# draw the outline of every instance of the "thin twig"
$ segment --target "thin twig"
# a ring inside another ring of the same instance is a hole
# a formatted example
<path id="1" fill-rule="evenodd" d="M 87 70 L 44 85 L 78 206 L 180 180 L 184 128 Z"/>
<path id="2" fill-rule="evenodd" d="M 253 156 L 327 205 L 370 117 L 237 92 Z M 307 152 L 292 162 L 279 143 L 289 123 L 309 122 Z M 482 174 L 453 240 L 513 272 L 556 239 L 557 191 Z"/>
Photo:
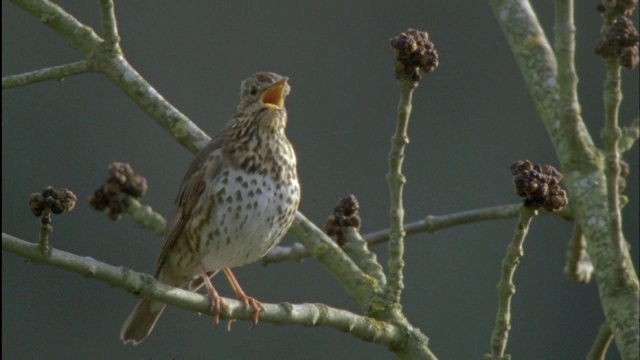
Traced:
<path id="1" fill-rule="evenodd" d="M 100 51 L 103 41 L 91 28 L 83 24 L 57 5 L 45 0 L 11 0 L 16 4 L 68 40 L 70 44 L 85 54 L 90 62 L 91 69 L 102 73 L 123 90 L 126 94 L 179 142 L 183 146 L 194 153 L 205 146 L 210 141 L 210 137 L 158 93 L 127 61 L 117 47 L 110 47 L 106 44 L 106 51 Z M 102 25 L 109 29 L 115 25 L 115 20 L 109 24 L 113 8 L 102 15 L 108 20 Z M 111 34 L 113 37 L 113 30 L 108 30 Z"/>
<path id="2" fill-rule="evenodd" d="M 162 215 L 156 212 L 148 205 L 144 205 L 137 200 L 131 197 L 130 196 L 127 200 L 126 212 L 133 217 L 138 224 L 144 228 L 150 229 L 158 235 L 162 236 L 164 234 L 166 226 L 166 221 Z"/>
<path id="3" fill-rule="evenodd" d="M 390 214 L 390 222 L 391 226 L 389 234 L 389 258 L 388 262 L 389 266 L 388 286 L 392 300 L 399 303 L 402 290 L 404 286 L 403 278 L 404 258 L 404 240 L 405 232 L 404 227 L 403 188 L 406 180 L 402 172 L 402 166 L 404 158 L 404 150 L 409 141 L 407 133 L 412 104 L 412 94 L 418 83 L 409 78 L 403 77 L 398 80 L 400 92 L 400 98 L 398 108 L 398 121 L 395 133 L 392 139 L 392 144 L 389 156 L 389 172 L 387 179 L 389 186 L 391 203 Z"/>
<path id="4" fill-rule="evenodd" d="M 209 143 L 210 137 L 204 132 L 193 122 L 170 103 L 158 92 L 132 67 L 123 56 L 108 58 L 100 70 L 140 107 L 179 142 L 183 146 L 193 153 L 197 152 Z"/>
<path id="5" fill-rule="evenodd" d="M 343 248 L 345 251 L 350 252 L 355 255 L 356 259 L 364 272 L 377 280 L 378 284 L 382 287 L 386 285 L 387 279 L 382 268 L 381 264 L 377 261 L 375 253 L 373 253 L 368 249 L 368 245 L 358 232 L 355 227 L 343 227 L 343 233 L 347 242 Z"/>
<path id="6" fill-rule="evenodd" d="M 586 284 L 590 282 L 594 269 L 593 265 L 586 251 L 586 239 L 579 223 L 577 221 L 574 225 L 574 230 L 572 236 L 569 242 L 566 257 L 566 264 L 564 270 L 565 275 L 570 279 L 580 283 Z"/>
<path id="7" fill-rule="evenodd" d="M 620 172 L 620 153 L 618 147 L 618 142 L 622 136 L 622 132 L 618 125 L 618 112 L 620 104 L 622 100 L 621 87 L 621 67 L 616 60 L 606 60 L 607 68 L 604 92 L 605 114 L 605 122 L 602 134 L 605 146 L 605 162 L 606 164 L 605 173 L 607 185 L 607 196 L 609 212 L 609 225 L 613 246 L 616 251 L 620 267 L 623 268 L 625 260 L 626 246 L 622 231 L 621 214 L 620 210 L 618 180 Z"/>
<path id="8" fill-rule="evenodd" d="M 116 47 L 120 41 L 115 14 L 114 5 L 113 0 L 100 0 L 101 13 L 102 17 L 102 30 L 105 43 L 107 43 L 109 47 Z"/>
<path id="9" fill-rule="evenodd" d="M 477 222 L 512 218 L 518 216 L 519 212 L 520 204 L 510 204 L 464 211 L 439 216 L 429 215 L 423 220 L 407 223 L 403 226 L 407 235 L 412 235 L 426 232 L 430 233 L 434 233 L 441 230 L 459 225 L 468 224 Z M 367 241 L 370 246 L 382 243 L 389 239 L 389 229 L 384 229 L 363 235 L 363 238 Z M 540 215 L 554 215 L 569 219 L 573 218 L 571 211 L 567 206 L 563 210 L 555 212 L 540 211 Z"/>
<path id="10" fill-rule="evenodd" d="M 2 78 L 2 89 L 9 89 L 36 83 L 39 82 L 51 80 L 63 81 L 66 77 L 91 72 L 92 70 L 88 61 L 81 61 L 64 65 L 41 69 L 25 73 L 7 76 Z"/>
<path id="11" fill-rule="evenodd" d="M 589 352 L 586 358 L 588 360 L 605 360 L 606 353 L 613 339 L 613 334 L 606 320 L 601 326 Z"/>
<path id="12" fill-rule="evenodd" d="M 53 228 L 51 224 L 52 218 L 52 211 L 48 206 L 44 211 L 40 218 L 39 242 L 39 248 L 42 254 L 49 255 L 51 254 L 51 247 L 49 241 L 49 235 L 53 232 Z"/>
<path id="13" fill-rule="evenodd" d="M 515 292 L 515 286 L 513 282 L 515 271 L 523 255 L 523 244 L 527 234 L 532 219 L 535 215 L 535 211 L 522 206 L 520 209 L 520 215 L 513 239 L 509 245 L 504 260 L 503 258 L 501 277 L 497 285 L 498 297 L 498 308 L 494 330 L 491 337 L 491 354 L 493 360 L 502 360 L 506 359 L 505 354 L 509 333 L 511 326 L 511 300 Z"/>
<path id="14" fill-rule="evenodd" d="M 325 266 L 330 273 L 337 279 L 350 297 L 363 307 L 373 298 L 374 294 L 381 290 L 374 285 L 376 281 L 366 274 L 338 247 L 336 243 L 298 211 L 289 232 L 295 237 L 307 248 L 308 248 L 316 259 Z"/>
<path id="15" fill-rule="evenodd" d="M 53 30 L 66 39 L 70 45 L 79 50 L 83 53 L 88 56 L 96 46 L 97 46 L 103 41 L 90 27 L 83 24 L 61 8 L 61 7 L 47 0 L 10 0 L 15 4 Z"/>
<path id="16" fill-rule="evenodd" d="M 574 22 L 574 4 L 573 0 L 555 0 L 554 48 L 557 64 L 557 83 L 559 96 L 558 100 L 559 118 L 559 124 L 566 134 L 572 134 L 575 130 L 580 128 L 583 121 L 581 117 L 581 107 L 579 103 L 577 90 L 578 78 L 575 67 L 575 45 L 576 28 Z M 580 142 L 575 145 L 581 145 L 584 143 Z"/>
<path id="17" fill-rule="evenodd" d="M 432 233 L 454 226 L 484 221 L 513 218 L 518 216 L 520 204 L 511 204 L 485 208 L 476 209 L 438 216 L 428 215 L 425 219 L 403 224 L 407 235 L 413 235 L 427 232 Z M 297 242 L 290 246 L 278 246 L 275 248 L 262 259 L 264 265 L 286 261 L 300 261 L 311 256 L 310 252 L 302 245 Z M 389 240 L 389 235 L 390 229 L 388 228 L 362 235 L 368 246 L 372 246 L 382 244 Z M 540 211 L 540 215 L 554 215 L 569 219 L 573 218 L 571 211 L 567 206 L 563 210 L 555 212 Z"/>

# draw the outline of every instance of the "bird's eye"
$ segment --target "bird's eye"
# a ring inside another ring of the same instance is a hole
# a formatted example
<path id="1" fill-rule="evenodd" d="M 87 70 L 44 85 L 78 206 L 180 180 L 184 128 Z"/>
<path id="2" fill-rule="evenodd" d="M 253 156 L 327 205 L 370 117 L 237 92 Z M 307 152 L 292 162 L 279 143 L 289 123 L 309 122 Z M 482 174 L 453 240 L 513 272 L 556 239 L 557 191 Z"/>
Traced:
<path id="1" fill-rule="evenodd" d="M 256 86 L 251 86 L 250 89 L 250 93 L 253 97 L 254 96 L 258 93 L 258 90 Z"/>

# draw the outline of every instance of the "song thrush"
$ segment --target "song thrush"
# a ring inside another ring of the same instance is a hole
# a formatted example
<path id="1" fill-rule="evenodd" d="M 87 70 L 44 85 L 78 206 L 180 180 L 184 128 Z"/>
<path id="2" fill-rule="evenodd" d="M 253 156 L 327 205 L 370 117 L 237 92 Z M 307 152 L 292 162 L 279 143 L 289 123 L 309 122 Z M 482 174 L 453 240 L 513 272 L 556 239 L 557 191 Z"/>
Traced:
<path id="1" fill-rule="evenodd" d="M 224 271 L 239 299 L 254 310 L 253 323 L 257 323 L 259 312 L 265 311 L 261 303 L 243 292 L 229 268 L 251 263 L 260 259 L 282 239 L 294 219 L 300 198 L 300 191 L 297 177 L 295 153 L 285 134 L 287 116 L 284 101 L 290 90 L 286 77 L 267 72 L 260 72 L 245 80 L 241 86 L 241 100 L 232 119 L 193 160 L 185 175 L 177 197 L 175 213 L 167 225 L 164 244 L 157 262 L 155 276 L 159 281 L 180 288 L 190 281 L 190 289 L 194 290 L 205 285 L 218 321 L 221 308 L 229 309 L 208 279 L 219 271 Z M 143 298 L 125 322 L 121 332 L 123 342 L 141 343 L 149 334 L 167 305 Z"/>

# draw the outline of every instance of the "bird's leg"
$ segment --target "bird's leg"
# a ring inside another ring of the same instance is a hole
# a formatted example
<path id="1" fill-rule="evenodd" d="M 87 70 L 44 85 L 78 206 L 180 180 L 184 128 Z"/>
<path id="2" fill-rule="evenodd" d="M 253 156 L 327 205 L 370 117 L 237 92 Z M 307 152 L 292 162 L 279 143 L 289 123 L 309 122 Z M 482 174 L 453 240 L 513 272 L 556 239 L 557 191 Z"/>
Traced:
<path id="1" fill-rule="evenodd" d="M 253 327 L 258 323 L 258 319 L 260 312 L 265 312 L 265 309 L 261 302 L 252 297 L 246 295 L 240 286 L 238 282 L 232 272 L 230 268 L 225 268 L 224 271 L 228 279 L 236 294 L 238 300 L 244 302 L 244 307 L 246 310 L 249 306 L 254 310 L 252 318 Z"/>
<path id="2" fill-rule="evenodd" d="M 218 325 L 220 318 L 220 314 L 222 307 L 226 313 L 230 313 L 230 308 L 223 300 L 219 295 L 215 289 L 202 263 L 200 266 L 201 276 L 208 295 L 211 301 L 210 309 L 215 312 L 214 318 L 214 322 L 216 329 Z"/>

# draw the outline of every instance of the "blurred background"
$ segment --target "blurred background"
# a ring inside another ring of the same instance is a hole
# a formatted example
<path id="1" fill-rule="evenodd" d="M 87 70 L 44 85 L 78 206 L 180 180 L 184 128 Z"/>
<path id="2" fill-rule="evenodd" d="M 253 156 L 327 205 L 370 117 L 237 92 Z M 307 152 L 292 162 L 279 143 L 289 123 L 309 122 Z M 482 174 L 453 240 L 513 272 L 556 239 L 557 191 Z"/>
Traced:
<path id="1" fill-rule="evenodd" d="M 508 166 L 518 158 L 559 167 L 558 159 L 492 11 L 486 2 L 363 1 L 283 2 L 189 2 L 140 0 L 115 2 L 123 50 L 130 63 L 166 98 L 210 135 L 227 122 L 238 103 L 240 81 L 258 71 L 273 71 L 290 77 L 288 134 L 297 151 L 303 195 L 300 211 L 321 227 L 339 199 L 352 192 L 360 199 L 363 234 L 388 227 L 387 155 L 395 126 L 398 96 L 389 39 L 410 27 L 427 31 L 440 56 L 440 68 L 423 79 L 415 94 L 404 171 L 407 177 L 405 208 L 407 221 L 471 209 L 517 202 Z M 27 196 L 48 186 L 71 188 L 80 199 L 74 212 L 54 218 L 53 247 L 146 273 L 153 271 L 162 240 L 127 218 L 115 223 L 88 207 L 87 199 L 103 181 L 111 161 L 129 162 L 151 185 L 144 202 L 163 214 L 169 214 L 182 177 L 192 157 L 104 76 L 89 74 L 2 91 L 2 232 L 37 242 L 38 220 L 30 213 Z M 235 323 L 231 332 L 213 329 L 210 318 L 174 308 L 167 309 L 151 336 L 139 346 L 124 346 L 119 340 L 120 327 L 138 299 L 122 290 L 63 270 L 26 263 L 14 254 L 2 252 L 2 358 L 190 359 L 219 358 L 389 359 L 394 356 L 382 346 L 364 342 L 332 329 L 260 324 L 252 331 L 248 322 Z M 407 238 L 403 305 L 408 319 L 431 339 L 431 350 L 442 359 L 476 359 L 488 351 L 497 305 L 496 285 L 506 247 L 511 240 L 516 219 L 473 224 Z M 513 300 L 513 325 L 507 351 L 520 359 L 576 359 L 585 357 L 603 319 L 595 282 L 584 287 L 563 276 L 566 248 L 573 224 L 555 216 L 536 217 L 524 246 L 525 254 L 515 276 L 517 292 Z M 259 263 L 235 271 L 246 292 L 265 302 L 317 302 L 361 312 L 330 275 L 312 258 L 301 263 L 287 262 L 264 267 Z M 78 61 L 84 58 L 61 37 L 13 4 L 2 0 L 2 76 Z M 595 142 L 602 147 L 599 134 L 603 124 L 602 87 L 605 67 L 593 50 L 602 23 L 594 2 L 576 2 L 577 64 L 582 111 Z M 625 233 L 635 255 L 638 248 L 638 144 L 623 157 L 630 165 L 627 192 L 630 202 L 623 210 Z M 638 116 L 638 69 L 623 72 L 624 96 L 620 117 L 622 126 Z M 100 30 L 99 2 L 66 1 L 58 3 L 85 24 Z M 551 2 L 534 2 L 547 35 L 552 38 L 553 6 Z M 234 295 L 226 281 L 217 280 L 223 296 Z M 386 245 L 373 248 L 386 266 Z M 281 244 L 292 244 L 288 235 Z M 614 349 L 607 358 L 618 358 Z"/>

